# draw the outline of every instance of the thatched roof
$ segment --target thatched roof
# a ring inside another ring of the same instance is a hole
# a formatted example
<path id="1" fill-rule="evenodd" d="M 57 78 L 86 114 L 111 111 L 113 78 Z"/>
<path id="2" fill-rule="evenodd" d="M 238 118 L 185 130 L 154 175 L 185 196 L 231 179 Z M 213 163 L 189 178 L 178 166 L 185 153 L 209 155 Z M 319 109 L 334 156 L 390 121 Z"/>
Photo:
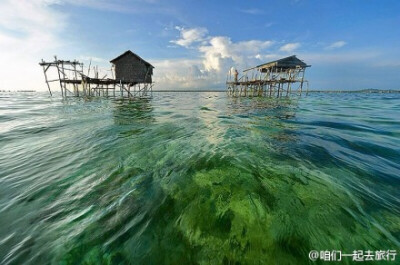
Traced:
<path id="1" fill-rule="evenodd" d="M 304 68 L 309 67 L 312 65 L 308 65 L 301 60 L 296 57 L 296 55 L 292 55 L 292 56 L 287 57 L 273 61 L 266 63 L 244 70 L 244 72 L 249 71 L 247 70 L 257 69 L 262 72 L 266 72 L 268 69 L 275 68 L 289 69 Z"/>
<path id="2" fill-rule="evenodd" d="M 146 61 L 142 58 L 136 54 L 134 53 L 130 50 L 127 51 L 115 58 L 110 61 L 110 63 L 111 63 L 115 64 L 118 60 L 125 56 L 130 55 L 132 55 L 144 63 L 148 66 L 152 67 L 153 68 L 155 67 L 150 64 L 150 63 Z"/>

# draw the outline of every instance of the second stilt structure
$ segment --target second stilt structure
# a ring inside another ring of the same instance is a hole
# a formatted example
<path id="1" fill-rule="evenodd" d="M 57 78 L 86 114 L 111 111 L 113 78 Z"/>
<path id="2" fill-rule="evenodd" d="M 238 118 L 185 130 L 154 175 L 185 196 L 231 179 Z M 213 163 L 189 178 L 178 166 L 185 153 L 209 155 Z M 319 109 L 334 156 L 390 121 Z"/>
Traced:
<path id="1" fill-rule="evenodd" d="M 305 72 L 306 68 L 311 66 L 305 63 L 294 55 L 288 57 L 263 64 L 244 70 L 243 75 L 239 78 L 237 71 L 230 70 L 227 77 L 226 85 L 228 94 L 234 96 L 287 96 L 294 92 L 301 93 L 305 83 L 308 91 L 308 82 L 305 78 Z"/>

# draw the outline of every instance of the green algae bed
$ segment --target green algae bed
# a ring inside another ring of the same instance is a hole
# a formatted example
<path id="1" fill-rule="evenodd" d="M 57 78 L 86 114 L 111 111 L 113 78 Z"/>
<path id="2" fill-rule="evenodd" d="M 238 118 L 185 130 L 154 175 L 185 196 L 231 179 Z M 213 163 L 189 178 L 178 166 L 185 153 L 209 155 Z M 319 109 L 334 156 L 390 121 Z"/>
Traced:
<path id="1" fill-rule="evenodd" d="M 2 94 L 0 103 L 0 264 L 324 264 L 320 261 L 311 261 L 308 255 L 311 250 L 339 250 L 349 254 L 356 250 L 399 250 L 400 225 L 399 166 L 400 148 L 400 94 L 311 94 L 306 97 L 284 98 L 230 98 L 223 93 L 209 92 L 205 93 L 154 93 L 153 98 L 129 101 L 118 99 L 50 99 L 41 93 L 12 95 Z M 341 264 L 353 264 L 351 257 L 343 257 Z"/>

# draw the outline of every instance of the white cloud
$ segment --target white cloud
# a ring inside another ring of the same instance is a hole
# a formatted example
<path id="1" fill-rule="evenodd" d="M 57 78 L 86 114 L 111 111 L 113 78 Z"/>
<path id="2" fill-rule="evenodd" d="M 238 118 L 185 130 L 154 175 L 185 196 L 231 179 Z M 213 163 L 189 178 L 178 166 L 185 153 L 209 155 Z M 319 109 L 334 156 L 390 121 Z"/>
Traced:
<path id="1" fill-rule="evenodd" d="M 3 0 L 0 4 L 0 59 L 0 72 L 7 78 L 2 78 L 0 82 L 0 89 L 29 89 L 36 88 L 44 81 L 42 71 L 38 64 L 39 60 L 46 55 L 53 54 L 54 50 L 62 45 L 60 40 L 57 35 L 65 26 L 65 15 L 54 10 L 51 6 L 56 1 L 44 0 L 21 0 L 17 1 L 9 0 Z"/>
<path id="2" fill-rule="evenodd" d="M 156 68 L 154 72 L 154 79 L 156 83 L 155 89 L 205 89 L 224 88 L 224 83 L 228 72 L 231 67 L 235 67 L 239 71 L 249 67 L 284 57 L 286 54 L 275 49 L 271 50 L 271 42 L 267 41 L 253 41 L 234 42 L 229 38 L 225 36 L 217 36 L 215 37 L 210 37 L 206 45 L 198 45 L 199 58 L 191 60 L 186 59 L 164 60 L 152 60 L 151 62 Z M 361 63 L 374 61 L 381 56 L 381 53 L 371 50 L 364 50 L 362 51 L 353 51 L 340 54 L 323 52 L 315 53 L 303 53 L 298 57 L 307 63 L 319 67 L 316 65 L 333 65 L 347 63 Z"/>
<path id="3" fill-rule="evenodd" d="M 151 62 L 155 67 L 154 76 L 154 80 L 156 84 L 155 89 L 165 90 L 166 89 L 198 89 L 214 87 L 216 83 L 220 83 L 219 77 L 215 73 L 209 72 L 204 70 L 201 59 L 174 59 L 172 60 L 152 60 Z"/>
<path id="4" fill-rule="evenodd" d="M 198 50 L 198 58 L 193 60 L 182 59 L 170 60 L 160 60 L 152 61 L 156 68 L 154 78 L 157 84 L 156 89 L 190 89 L 215 88 L 223 86 L 228 71 L 233 66 L 240 70 L 259 63 L 258 54 L 262 53 L 273 45 L 273 42 L 268 40 L 264 41 L 256 40 L 234 42 L 228 36 L 211 36 L 207 35 L 207 30 L 203 28 L 196 28 L 184 29 L 179 27 L 177 28 L 181 33 L 181 38 L 172 42 L 184 47 Z M 185 35 L 188 31 L 191 33 Z"/>
<path id="5" fill-rule="evenodd" d="M 203 41 L 208 32 L 206 28 L 202 28 L 200 27 L 196 28 L 192 28 L 186 29 L 182 27 L 175 27 L 180 33 L 180 38 L 177 40 L 173 40 L 169 42 L 188 48 L 194 43 Z"/>
<path id="6" fill-rule="evenodd" d="M 199 50 L 202 54 L 203 59 L 204 57 L 203 64 L 205 69 L 209 71 L 214 70 L 219 72 L 226 69 L 228 66 L 227 64 L 245 65 L 245 59 L 249 57 L 255 57 L 256 54 L 265 49 L 271 46 L 274 43 L 271 41 L 261 41 L 257 40 L 243 41 L 235 43 L 231 41 L 231 39 L 225 36 L 218 36 L 216 37 L 212 37 L 207 45 L 203 45 L 199 47 Z"/>
<path id="7" fill-rule="evenodd" d="M 290 43 L 283 45 L 280 49 L 280 51 L 287 52 L 289 53 L 292 52 L 300 47 L 302 45 L 299 43 Z"/>
<path id="8" fill-rule="evenodd" d="M 326 47 L 326 49 L 335 49 L 340 48 L 346 45 L 347 43 L 344 41 L 338 41 L 336 42 L 335 42 Z"/>

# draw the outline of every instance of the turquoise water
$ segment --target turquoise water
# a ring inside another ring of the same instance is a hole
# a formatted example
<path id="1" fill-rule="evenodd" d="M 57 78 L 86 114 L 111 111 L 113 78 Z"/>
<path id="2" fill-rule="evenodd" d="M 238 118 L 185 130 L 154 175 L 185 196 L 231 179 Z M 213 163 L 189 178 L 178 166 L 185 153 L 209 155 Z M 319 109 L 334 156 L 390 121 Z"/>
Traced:
<path id="1" fill-rule="evenodd" d="M 205 93 L 154 93 L 153 99 L 129 100 L 99 98 L 91 100 L 50 98 L 44 93 L 0 94 L 0 264 L 323 264 L 309 261 L 309 250 L 342 250 L 345 254 L 357 250 L 400 249 L 400 94 L 316 94 L 288 99 L 254 98 L 229 98 L 223 93 Z M 340 264 L 351 264 L 351 258 L 344 258 Z"/>

